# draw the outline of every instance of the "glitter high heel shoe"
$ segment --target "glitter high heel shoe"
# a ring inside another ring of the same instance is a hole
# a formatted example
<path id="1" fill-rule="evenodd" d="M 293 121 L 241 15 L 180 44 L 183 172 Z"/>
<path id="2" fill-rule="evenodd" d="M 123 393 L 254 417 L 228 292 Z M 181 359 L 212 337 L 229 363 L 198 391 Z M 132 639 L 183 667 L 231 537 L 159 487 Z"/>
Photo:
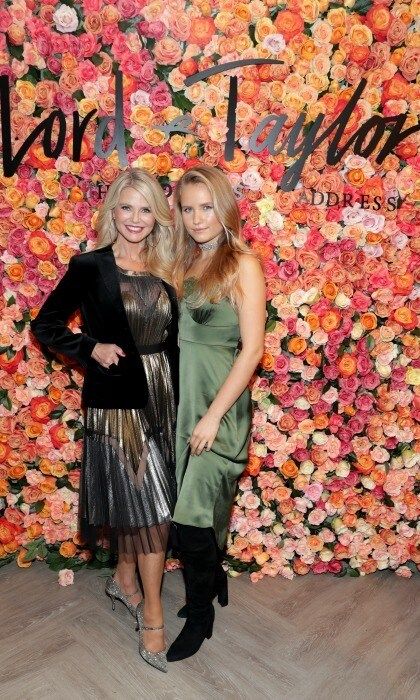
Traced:
<path id="1" fill-rule="evenodd" d="M 136 629 L 140 629 L 139 624 L 139 612 L 141 618 L 143 600 L 136 604 L 131 603 L 129 599 L 138 593 L 140 589 L 138 588 L 131 594 L 125 594 L 118 585 L 113 577 L 108 577 L 105 584 L 105 593 L 111 598 L 112 604 L 112 609 L 115 610 L 115 599 L 120 600 L 127 608 L 133 617 L 137 619 L 138 625 Z"/>
<path id="2" fill-rule="evenodd" d="M 141 605 L 141 610 L 139 610 L 139 615 L 137 616 L 138 626 L 140 630 L 139 647 L 139 652 L 142 658 L 150 665 L 165 673 L 167 672 L 167 657 L 166 659 L 167 646 L 163 651 L 153 652 L 146 649 L 144 645 L 143 634 L 143 630 L 154 630 L 159 631 L 164 629 L 164 626 L 155 627 L 145 626 L 143 620 L 143 609 Z"/>

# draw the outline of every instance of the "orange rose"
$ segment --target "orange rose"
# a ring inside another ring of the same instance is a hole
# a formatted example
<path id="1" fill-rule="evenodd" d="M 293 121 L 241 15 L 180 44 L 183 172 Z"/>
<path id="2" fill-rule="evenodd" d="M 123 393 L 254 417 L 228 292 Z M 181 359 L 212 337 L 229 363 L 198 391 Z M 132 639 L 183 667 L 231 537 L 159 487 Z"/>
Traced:
<path id="1" fill-rule="evenodd" d="M 303 32 L 304 26 L 304 22 L 301 16 L 297 13 L 287 10 L 281 10 L 278 14 L 274 21 L 275 26 L 278 32 L 282 34 L 286 42 L 289 42 L 291 38 L 300 33 Z"/>
<path id="2" fill-rule="evenodd" d="M 44 396 L 36 397 L 31 399 L 30 406 L 30 413 L 33 420 L 39 423 L 48 423 L 50 419 L 50 414 L 54 408 L 54 404 L 48 397 Z"/>
<path id="3" fill-rule="evenodd" d="M 285 501 L 289 499 L 290 497 L 290 488 L 288 488 L 284 486 L 279 486 L 274 489 L 273 490 L 273 499 L 277 500 L 279 502 Z"/>
<path id="4" fill-rule="evenodd" d="M 25 557 L 26 557 L 28 550 L 24 548 L 22 548 L 19 552 L 19 553 L 16 560 L 17 564 L 20 568 L 28 568 L 32 565 L 32 561 L 26 561 Z"/>
<path id="5" fill-rule="evenodd" d="M 5 266 L 5 271 L 10 280 L 14 282 L 20 282 L 24 280 L 25 267 L 23 263 L 18 262 L 14 263 L 10 263 Z"/>
<path id="6" fill-rule="evenodd" d="M 371 312 L 369 312 L 362 314 L 360 318 L 360 322 L 364 329 L 367 330 L 372 330 L 377 327 L 377 318 L 375 314 Z"/>
<path id="7" fill-rule="evenodd" d="M 54 246 L 52 243 L 42 231 L 38 231 L 31 234 L 28 241 L 28 247 L 31 253 L 41 260 L 48 260 L 53 256 L 54 252 Z"/>
<path id="8" fill-rule="evenodd" d="M 3 370 L 12 375 L 17 369 L 19 365 L 23 358 L 23 351 L 19 349 L 12 357 L 8 357 L 8 353 L 6 352 L 0 354 L 0 370 Z"/>
<path id="9" fill-rule="evenodd" d="M 307 543 L 309 547 L 312 551 L 320 551 L 322 550 L 324 545 L 323 541 L 319 536 L 315 535 L 310 535 L 307 539 Z"/>
<path id="10" fill-rule="evenodd" d="M 55 160 L 45 156 L 42 144 L 33 144 L 30 148 L 26 157 L 25 163 L 37 169 L 50 169 L 54 168 Z"/>
<path id="11" fill-rule="evenodd" d="M 344 353 L 339 362 L 338 367 L 341 374 L 346 377 L 353 375 L 357 369 L 357 363 L 355 359 L 352 355 L 348 353 Z"/>
<path id="12" fill-rule="evenodd" d="M 368 455 L 360 455 L 357 460 L 356 465 L 357 470 L 363 474 L 369 474 L 372 470 L 374 468 L 375 464 L 372 458 Z"/>
<path id="13" fill-rule="evenodd" d="M 50 437 L 54 447 L 58 449 L 64 445 L 65 443 L 69 442 L 69 438 L 67 434 L 65 426 L 58 424 L 54 426 L 49 430 Z"/>
<path id="14" fill-rule="evenodd" d="M 245 472 L 247 474 L 252 476 L 256 476 L 260 471 L 262 463 L 262 458 L 259 457 L 255 455 L 249 455 L 248 462 Z"/>
<path id="15" fill-rule="evenodd" d="M 77 552 L 77 548 L 73 541 L 69 541 L 71 540 L 64 542 L 60 545 L 59 552 L 63 557 L 69 558 L 73 557 L 76 553 Z"/>
<path id="16" fill-rule="evenodd" d="M 293 561 L 293 562 L 292 566 L 295 573 L 299 575 L 304 575 L 310 572 L 310 567 L 309 565 L 304 563 L 301 559 L 297 558 Z"/>
<path id="17" fill-rule="evenodd" d="M 8 471 L 8 475 L 11 480 L 19 480 L 23 478 L 27 470 L 26 466 L 22 463 L 18 464 L 14 464 L 16 465 L 9 467 Z"/>
<path id="18" fill-rule="evenodd" d="M 50 459 L 44 458 L 40 460 L 39 465 L 39 469 L 42 473 L 47 475 L 51 473 L 51 471 L 53 463 L 49 460 Z"/>
<path id="19" fill-rule="evenodd" d="M 334 508 L 339 509 L 343 507 L 344 503 L 344 497 L 342 493 L 343 492 L 338 491 L 336 492 L 332 492 L 329 498 L 329 502 Z"/>
<path id="20" fill-rule="evenodd" d="M 0 443 L 0 463 L 5 462 L 7 459 L 10 453 L 10 446 L 1 442 Z"/>
<path id="21" fill-rule="evenodd" d="M 41 524 L 37 522 L 36 522 L 29 526 L 26 531 L 26 534 L 29 539 L 34 539 L 38 537 L 42 534 L 42 529 L 43 529 Z"/>
<path id="22" fill-rule="evenodd" d="M 295 418 L 290 414 L 284 414 L 280 419 L 278 422 L 278 426 L 281 430 L 289 432 L 295 428 L 297 423 L 296 422 Z"/>
<path id="23" fill-rule="evenodd" d="M 191 19 L 191 25 L 188 43 L 196 44 L 203 49 L 210 41 L 215 33 L 215 29 L 216 29 L 214 21 L 211 17 L 196 17 Z"/>
<path id="24" fill-rule="evenodd" d="M 273 370 L 274 368 L 275 361 L 273 356 L 269 353 L 264 353 L 261 359 L 260 364 L 263 369 L 268 372 Z"/>
<path id="25" fill-rule="evenodd" d="M 33 231 L 37 230 L 38 229 L 42 226 L 43 222 L 43 220 L 37 215 L 33 213 L 32 214 L 26 215 L 24 218 L 23 223 L 25 227 Z"/>
<path id="26" fill-rule="evenodd" d="M 41 492 L 44 493 L 48 494 L 52 493 L 57 490 L 56 480 L 55 477 L 51 476 L 46 476 L 44 480 L 40 485 Z"/>
<path id="27" fill-rule="evenodd" d="M 313 312 L 309 312 L 305 317 L 305 321 L 309 324 L 311 331 L 315 331 L 316 330 L 320 327 L 320 321 L 318 315 Z"/>
<path id="28" fill-rule="evenodd" d="M 2 478 L 0 478 L 0 498 L 5 498 L 9 492 L 9 484 L 7 480 Z M 0 556 L 1 558 L 1 553 Z"/>
<path id="29" fill-rule="evenodd" d="M 354 168 L 356 169 L 349 170 L 347 174 L 347 178 L 350 184 L 356 187 L 360 187 L 365 183 L 366 177 L 362 169 L 358 168 Z"/>
<path id="30" fill-rule="evenodd" d="M 238 95 L 239 99 L 247 103 L 253 104 L 258 94 L 260 89 L 260 85 L 258 82 L 251 80 L 243 80 L 239 87 L 238 91 Z"/>
<path id="31" fill-rule="evenodd" d="M 392 16 L 387 7 L 381 4 L 376 4 L 366 13 L 366 24 L 371 28 L 372 32 L 377 40 L 385 39 L 387 32 L 392 21 Z"/>
<path id="32" fill-rule="evenodd" d="M 334 309 L 330 309 L 332 310 L 326 312 L 326 313 L 321 319 L 321 326 L 326 332 L 330 332 L 337 329 L 341 323 L 341 316 L 340 312 Z"/>
<path id="33" fill-rule="evenodd" d="M 303 353 L 307 348 L 307 344 L 305 339 L 299 336 L 296 336 L 291 338 L 288 342 L 288 351 L 295 355 L 299 355 Z"/>
<path id="34" fill-rule="evenodd" d="M 219 164 L 221 168 L 228 172 L 242 173 L 247 169 L 247 164 L 245 156 L 243 152 L 238 148 L 234 148 L 234 158 L 230 161 L 226 161 L 223 156 L 219 160 Z"/>
<path id="35" fill-rule="evenodd" d="M 43 430 L 42 425 L 39 423 L 30 423 L 25 426 L 25 431 L 26 435 L 30 438 L 36 438 L 43 434 Z"/>
<path id="36" fill-rule="evenodd" d="M 406 330 L 411 330 L 417 327 L 417 315 L 409 308 L 404 306 L 397 309 L 393 312 L 393 316 L 394 320 Z"/>
<path id="37" fill-rule="evenodd" d="M 294 478 L 298 475 L 299 471 L 295 462 L 291 459 L 285 461 L 284 463 L 280 468 L 281 473 L 287 478 Z"/>
<path id="38" fill-rule="evenodd" d="M 83 201 L 84 197 L 84 193 L 83 192 L 80 188 L 75 186 L 76 187 L 72 187 L 69 193 L 69 201 L 73 203 L 77 203 Z"/>

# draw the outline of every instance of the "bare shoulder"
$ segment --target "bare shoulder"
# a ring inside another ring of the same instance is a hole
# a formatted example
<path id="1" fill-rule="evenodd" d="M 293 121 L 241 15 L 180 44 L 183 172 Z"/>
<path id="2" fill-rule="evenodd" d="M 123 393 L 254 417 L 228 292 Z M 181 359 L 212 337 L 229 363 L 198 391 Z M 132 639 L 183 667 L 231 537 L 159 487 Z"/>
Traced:
<path id="1" fill-rule="evenodd" d="M 243 253 L 238 256 L 239 271 L 239 275 L 241 279 L 247 279 L 252 278 L 256 280 L 263 280 L 264 278 L 263 272 L 261 264 L 259 260 L 254 254 L 249 254 Z"/>

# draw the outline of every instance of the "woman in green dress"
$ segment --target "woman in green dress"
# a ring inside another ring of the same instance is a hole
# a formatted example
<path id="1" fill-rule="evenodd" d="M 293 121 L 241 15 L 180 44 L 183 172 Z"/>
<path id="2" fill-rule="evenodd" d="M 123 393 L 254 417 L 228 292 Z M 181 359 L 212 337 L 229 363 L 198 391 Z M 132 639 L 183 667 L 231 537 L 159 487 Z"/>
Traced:
<path id="1" fill-rule="evenodd" d="M 174 201 L 177 249 L 174 274 L 176 287 L 180 298 L 180 400 L 177 423 L 176 450 L 176 470 L 178 497 L 173 519 L 177 530 L 179 548 L 184 565 L 187 622 L 169 650 L 168 661 L 181 660 L 197 652 L 205 638 L 211 636 L 214 618 L 213 598 L 218 594 L 220 604 L 227 604 L 227 578 L 221 566 L 221 557 L 226 541 L 228 523 L 237 482 L 246 465 L 251 421 L 251 405 L 248 384 L 262 354 L 265 322 L 265 284 L 260 264 L 242 240 L 239 210 L 228 178 L 215 167 L 201 166 L 185 172 L 178 184 Z"/>

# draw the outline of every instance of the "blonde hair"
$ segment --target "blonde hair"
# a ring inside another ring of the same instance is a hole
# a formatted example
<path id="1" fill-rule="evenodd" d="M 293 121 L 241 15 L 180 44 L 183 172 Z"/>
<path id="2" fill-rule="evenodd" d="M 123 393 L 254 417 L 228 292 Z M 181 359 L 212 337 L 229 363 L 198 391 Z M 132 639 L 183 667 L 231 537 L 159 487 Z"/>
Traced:
<path id="1" fill-rule="evenodd" d="M 239 258 L 241 254 L 252 254 L 241 236 L 241 222 L 239 210 L 231 185 L 226 175 L 215 167 L 202 165 L 195 167 L 183 174 L 177 184 L 174 196 L 175 248 L 175 260 L 173 274 L 173 282 L 179 296 L 183 296 L 183 286 L 186 273 L 191 266 L 197 253 L 197 245 L 186 229 L 182 218 L 181 201 L 183 187 L 189 184 L 204 184 L 210 192 L 216 217 L 223 226 L 222 241 L 212 257 L 211 262 L 199 279 L 192 302 L 193 306 L 200 306 L 205 300 L 215 303 L 226 297 L 235 305 L 235 294 L 241 292 L 238 279 L 239 269 Z"/>
<path id="2" fill-rule="evenodd" d="M 146 239 L 145 256 L 145 265 L 147 270 L 154 275 L 170 283 L 172 278 L 174 239 L 173 223 L 169 206 L 165 195 L 157 180 L 146 171 L 139 168 L 129 168 L 121 173 L 110 186 L 103 202 L 99 209 L 95 227 L 98 233 L 96 248 L 101 248 L 114 243 L 117 238 L 118 234 L 113 217 L 113 211 L 119 202 L 122 190 L 130 187 L 142 195 L 147 201 L 153 215 L 156 220 L 153 230 Z"/>

